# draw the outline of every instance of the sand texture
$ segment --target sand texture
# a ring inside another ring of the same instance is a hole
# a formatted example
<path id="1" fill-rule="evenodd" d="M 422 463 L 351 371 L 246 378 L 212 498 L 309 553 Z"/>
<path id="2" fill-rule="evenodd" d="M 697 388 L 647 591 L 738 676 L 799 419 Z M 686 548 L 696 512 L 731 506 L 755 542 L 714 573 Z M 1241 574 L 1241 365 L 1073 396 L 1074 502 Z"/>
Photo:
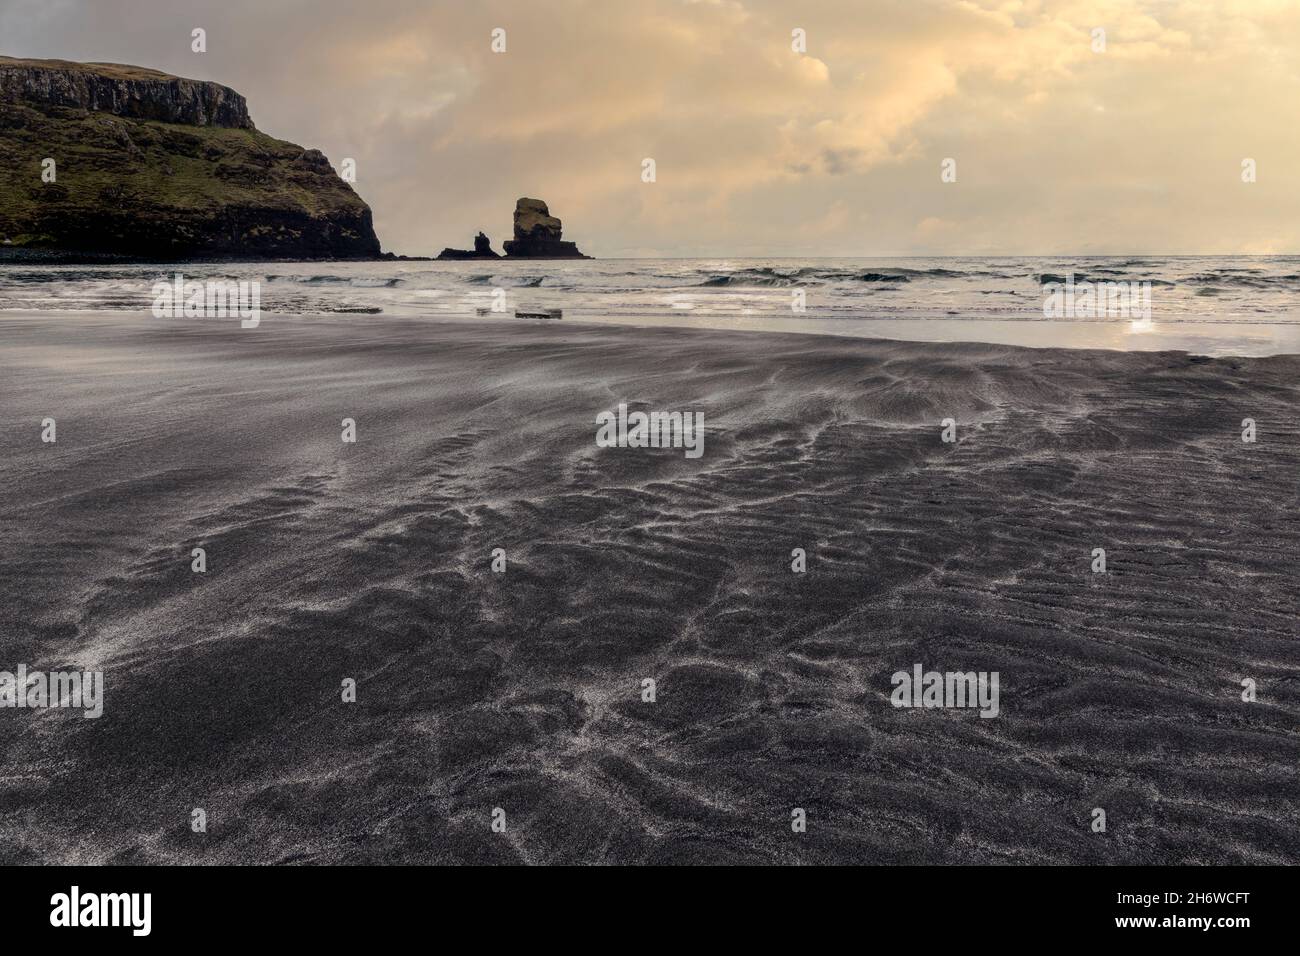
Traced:
<path id="1" fill-rule="evenodd" d="M 230 321 L 7 314 L 0 321 L 0 667 L 103 669 L 105 716 L 0 709 L 0 862 L 279 862 L 1300 863 L 1300 500 L 1300 358 L 1202 360 L 1182 353 L 1085 352 L 671 329 L 359 318 L 275 320 L 249 331 Z M 917 665 L 999 672 L 1001 714 L 892 708 L 890 674 Z M 595 414 L 623 403 L 642 409 L 704 411 L 705 452 L 595 447 Z M 57 443 L 40 442 L 42 418 L 57 419 Z M 206 548 L 208 572 L 191 572 L 192 548 Z M 341 442 L 341 419 L 356 419 L 357 443 Z M 192 809 L 206 809 L 208 832 L 191 832 Z M 939 440 L 945 417 L 957 420 L 957 443 Z M 1242 419 L 1257 421 L 1258 442 L 1241 442 Z M 807 550 L 807 572 L 790 571 L 793 548 Z M 1090 571 L 1096 547 L 1107 551 L 1108 574 Z M 1106 809 L 1107 832 L 1091 831 L 1092 808 Z M 806 809 L 807 833 L 791 832 L 794 807 Z M 357 680 L 358 701 L 340 700 L 345 677 Z M 494 548 L 506 550 L 506 573 L 490 570 Z M 1244 678 L 1257 681 L 1257 701 L 1241 701 Z M 505 810 L 505 833 L 490 829 L 493 807 Z M 642 679 L 656 680 L 656 701 L 642 702 Z"/>

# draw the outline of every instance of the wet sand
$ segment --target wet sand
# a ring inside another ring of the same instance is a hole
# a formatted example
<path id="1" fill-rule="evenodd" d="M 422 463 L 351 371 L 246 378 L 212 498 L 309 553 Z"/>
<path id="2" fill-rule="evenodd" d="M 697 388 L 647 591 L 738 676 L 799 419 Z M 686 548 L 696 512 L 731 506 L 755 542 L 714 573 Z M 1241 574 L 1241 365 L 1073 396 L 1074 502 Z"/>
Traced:
<path id="1" fill-rule="evenodd" d="M 1123 353 L 555 323 L 268 318 L 254 331 L 228 321 L 0 314 L 0 667 L 103 669 L 104 716 L 0 709 L 0 862 L 311 862 L 1300 863 L 1300 519 L 1300 358 L 1205 359 L 1172 352 Z M 623 402 L 645 410 L 703 410 L 707 429 L 702 458 L 671 449 L 596 448 L 594 416 Z M 890 674 L 924 668 L 1000 673 L 1000 713 L 892 708 Z M 57 419 L 57 443 L 39 441 L 44 417 Z M 357 443 L 340 441 L 341 418 L 356 419 Z M 191 572 L 193 547 L 206 548 L 208 572 Z M 1241 442 L 1242 418 L 1257 421 L 1258 442 Z M 940 420 L 952 417 L 959 441 L 942 443 Z M 793 548 L 807 550 L 807 572 L 790 571 Z M 192 809 L 207 811 L 207 833 L 191 832 Z M 807 833 L 791 832 L 794 807 L 807 811 Z M 1106 549 L 1108 574 L 1091 572 L 1096 547 Z M 359 699 L 344 704 L 339 684 L 351 676 Z M 1242 679 L 1256 680 L 1258 700 L 1242 702 Z M 494 548 L 506 549 L 506 573 L 491 571 Z M 1106 810 L 1106 833 L 1091 830 L 1093 808 Z M 656 701 L 642 702 L 642 679 L 656 680 Z M 505 810 L 505 833 L 491 830 L 493 807 Z"/>

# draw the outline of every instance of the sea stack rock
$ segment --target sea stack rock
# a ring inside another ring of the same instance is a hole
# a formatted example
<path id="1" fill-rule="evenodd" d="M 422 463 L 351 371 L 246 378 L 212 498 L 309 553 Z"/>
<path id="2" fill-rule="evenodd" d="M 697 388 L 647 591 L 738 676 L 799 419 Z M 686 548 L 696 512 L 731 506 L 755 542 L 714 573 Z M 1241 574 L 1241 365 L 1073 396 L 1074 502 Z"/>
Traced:
<path id="1" fill-rule="evenodd" d="M 449 248 L 444 248 L 437 258 L 441 260 L 497 259 L 502 257 L 490 248 L 490 238 L 480 231 L 475 238 L 474 243 L 475 247 L 472 251 Z"/>
<path id="2" fill-rule="evenodd" d="M 270 137 L 255 128 L 244 97 L 221 84 L 180 78 L 145 68 L 113 64 L 0 58 L 0 260 L 77 260 L 369 259 L 381 256 L 369 207 L 337 173 L 322 153 Z"/>
<path id="3" fill-rule="evenodd" d="M 503 244 L 508 258 L 590 258 L 579 251 L 574 242 L 561 241 L 562 225 L 561 220 L 550 215 L 547 205 L 543 200 L 528 198 L 519 198 L 514 213 L 514 239 Z"/>

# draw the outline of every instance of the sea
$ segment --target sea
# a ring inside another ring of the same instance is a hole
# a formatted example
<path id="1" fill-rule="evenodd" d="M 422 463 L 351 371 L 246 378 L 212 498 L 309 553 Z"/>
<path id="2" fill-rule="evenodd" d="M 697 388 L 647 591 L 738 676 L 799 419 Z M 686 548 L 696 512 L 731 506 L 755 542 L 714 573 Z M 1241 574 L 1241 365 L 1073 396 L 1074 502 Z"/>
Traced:
<path id="1" fill-rule="evenodd" d="M 1259 356 L 1300 352 L 1300 257 L 1113 256 L 1077 257 L 654 259 L 411 261 L 79 266 L 16 264 L 0 265 L 0 310 L 27 312 L 150 312 L 155 282 L 185 281 L 257 281 L 264 320 L 280 315 L 346 315 L 360 322 L 399 318 L 488 322 L 549 312 L 562 321 L 789 332 L 924 341 L 969 341 L 1030 346 L 1135 350 L 1183 350 L 1199 354 Z M 1104 284 L 1137 284 L 1150 298 L 1133 297 L 1133 308 L 1053 308 L 1049 300 L 1069 282 L 1077 293 L 1089 287 L 1104 295 Z"/>

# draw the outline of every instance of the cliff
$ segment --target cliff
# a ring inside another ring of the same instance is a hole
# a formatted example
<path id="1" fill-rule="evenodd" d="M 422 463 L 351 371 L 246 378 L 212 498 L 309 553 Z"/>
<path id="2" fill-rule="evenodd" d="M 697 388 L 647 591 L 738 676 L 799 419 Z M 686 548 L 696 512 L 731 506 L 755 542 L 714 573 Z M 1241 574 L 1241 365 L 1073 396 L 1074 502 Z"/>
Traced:
<path id="1" fill-rule="evenodd" d="M 155 259 L 264 259 L 375 258 L 381 254 L 370 210 L 319 151 L 272 138 L 255 128 L 244 97 L 227 87 L 130 66 L 0 58 L 0 257 L 131 257 Z"/>

